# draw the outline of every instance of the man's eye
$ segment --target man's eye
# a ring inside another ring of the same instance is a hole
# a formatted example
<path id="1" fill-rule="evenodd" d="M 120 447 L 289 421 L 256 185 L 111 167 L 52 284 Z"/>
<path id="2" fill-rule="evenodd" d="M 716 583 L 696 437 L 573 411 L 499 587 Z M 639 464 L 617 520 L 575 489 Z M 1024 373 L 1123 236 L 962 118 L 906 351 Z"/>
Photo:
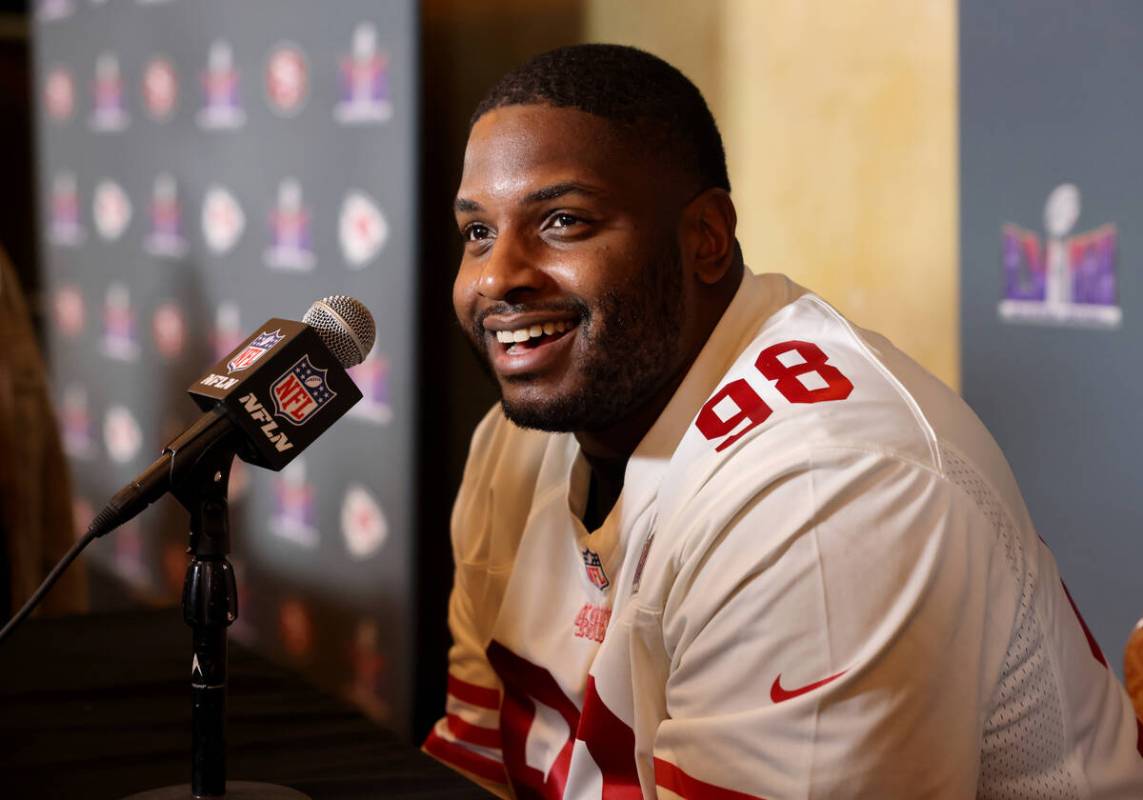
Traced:
<path id="1" fill-rule="evenodd" d="M 473 223 L 462 228 L 462 237 L 467 242 L 479 241 L 489 238 L 491 231 L 487 226 L 479 223 Z"/>
<path id="2" fill-rule="evenodd" d="M 569 228 L 581 222 L 579 218 L 567 213 L 558 213 L 551 218 L 551 227 L 556 228 Z"/>

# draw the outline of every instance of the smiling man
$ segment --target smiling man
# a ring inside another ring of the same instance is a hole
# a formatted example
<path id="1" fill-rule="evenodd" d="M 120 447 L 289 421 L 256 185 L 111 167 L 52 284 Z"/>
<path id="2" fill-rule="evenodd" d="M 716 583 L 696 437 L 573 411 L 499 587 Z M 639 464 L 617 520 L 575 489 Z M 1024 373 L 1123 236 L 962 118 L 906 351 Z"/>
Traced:
<path id="1" fill-rule="evenodd" d="M 455 560 L 447 712 L 425 742 L 424 749 L 505 797 L 1143 797 L 1139 729 L 1127 699 L 1070 603 L 1050 554 L 1037 537 L 1007 464 L 987 432 L 960 399 L 878 335 L 856 328 L 820 298 L 779 275 L 744 270 L 721 139 L 700 93 L 677 69 L 635 49 L 591 44 L 544 53 L 499 81 L 474 114 L 455 211 L 465 249 L 452 297 L 460 321 L 503 396 L 475 433 L 451 527 Z"/>

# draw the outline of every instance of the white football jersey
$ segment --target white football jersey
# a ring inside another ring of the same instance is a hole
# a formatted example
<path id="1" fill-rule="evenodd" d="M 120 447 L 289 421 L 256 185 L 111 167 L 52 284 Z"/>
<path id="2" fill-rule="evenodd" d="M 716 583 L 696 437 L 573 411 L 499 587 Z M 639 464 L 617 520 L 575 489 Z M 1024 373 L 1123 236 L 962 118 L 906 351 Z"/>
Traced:
<path id="1" fill-rule="evenodd" d="M 1052 557 L 1036 533 L 1009 468 L 993 439 L 961 399 L 878 335 L 857 329 L 824 301 L 781 276 L 747 274 L 732 303 L 668 406 L 630 458 L 620 499 L 598 531 L 580 523 L 591 476 L 573 435 L 519 430 L 494 409 L 476 431 L 451 524 L 457 574 L 449 606 L 452 635 L 447 711 L 424 743 L 425 750 L 505 796 L 559 798 L 870 798 L 1143 798 L 1140 730 L 1127 698 L 1069 600 Z"/>

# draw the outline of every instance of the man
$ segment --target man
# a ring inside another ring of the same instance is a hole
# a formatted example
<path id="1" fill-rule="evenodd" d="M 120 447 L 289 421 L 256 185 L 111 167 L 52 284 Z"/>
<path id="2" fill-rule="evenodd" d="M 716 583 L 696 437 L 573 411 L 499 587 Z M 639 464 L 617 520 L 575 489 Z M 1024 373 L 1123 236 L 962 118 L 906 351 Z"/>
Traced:
<path id="1" fill-rule="evenodd" d="M 474 114 L 455 210 L 465 249 L 453 292 L 458 318 L 499 383 L 503 401 L 477 429 L 452 522 L 455 561 L 447 710 L 424 749 L 501 794 L 519 797 L 1143 797 L 1140 731 L 1126 698 L 1070 604 L 1051 556 L 1037 537 L 1006 463 L 988 433 L 960 399 L 878 335 L 857 329 L 819 298 L 779 275 L 755 276 L 743 269 L 721 140 L 701 95 L 676 69 L 636 49 L 592 44 L 544 54 L 500 80 Z"/>

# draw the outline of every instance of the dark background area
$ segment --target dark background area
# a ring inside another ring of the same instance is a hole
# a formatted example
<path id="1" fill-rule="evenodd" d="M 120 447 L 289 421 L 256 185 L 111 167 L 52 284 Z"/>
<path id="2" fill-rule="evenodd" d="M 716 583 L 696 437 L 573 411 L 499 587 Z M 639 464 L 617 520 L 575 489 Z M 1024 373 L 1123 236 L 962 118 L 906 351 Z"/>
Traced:
<path id="1" fill-rule="evenodd" d="M 0 195 L 0 245 L 8 254 L 28 295 L 38 331 L 42 332 L 42 304 L 38 302 L 40 285 L 37 243 L 35 234 L 37 222 L 36 205 L 33 195 L 34 156 L 32 132 L 32 108 L 28 0 L 0 0 L 0 148 L 5 166 L 3 173 L 4 188 Z"/>
<path id="2" fill-rule="evenodd" d="M 462 249 L 450 207 L 460 175 L 470 113 L 497 77 L 535 53 L 583 39 L 583 7 L 577 0 L 556 0 L 536 6 L 527 2 L 500 2 L 493 9 L 463 0 L 422 0 L 421 9 L 420 165 L 419 296 L 418 322 L 417 403 L 420 420 L 416 438 L 417 468 L 415 670 L 412 736 L 418 742 L 444 710 L 447 646 L 447 600 L 453 574 L 447 531 L 452 500 L 461 478 L 471 430 L 497 398 L 493 384 L 476 362 L 456 322 L 451 305 L 451 283 Z M 44 335 L 47 303 L 37 235 L 42 222 L 34 189 L 36 167 L 31 24 L 29 2 L 0 1 L 0 140 L 6 159 L 5 190 L 0 197 L 0 242 L 19 272 L 47 360 L 52 360 Z M 112 574 L 91 570 L 91 590 L 102 610 L 166 601 L 139 596 Z"/>

